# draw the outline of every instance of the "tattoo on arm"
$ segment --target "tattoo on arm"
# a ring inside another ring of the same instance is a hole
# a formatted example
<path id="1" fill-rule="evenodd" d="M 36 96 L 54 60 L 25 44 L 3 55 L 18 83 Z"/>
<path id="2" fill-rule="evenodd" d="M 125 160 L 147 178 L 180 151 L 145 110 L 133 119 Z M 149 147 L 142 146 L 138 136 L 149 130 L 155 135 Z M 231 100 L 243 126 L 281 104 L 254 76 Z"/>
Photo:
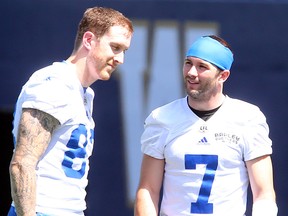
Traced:
<path id="1" fill-rule="evenodd" d="M 34 155 L 38 158 L 43 152 L 45 150 L 51 139 L 52 134 L 56 127 L 60 124 L 58 120 L 52 116 L 42 111 L 36 109 L 27 108 L 23 109 L 21 118 L 18 131 L 17 143 L 23 147 L 21 149 L 22 153 L 26 152 L 29 156 Z"/>
<path id="2" fill-rule="evenodd" d="M 60 124 L 58 120 L 54 117 L 49 114 L 46 113 L 42 111 L 35 109 L 28 108 L 24 108 L 23 111 L 25 111 L 29 112 L 31 116 L 39 120 L 39 122 L 45 130 L 51 133 L 53 132 L 56 127 Z"/>
<path id="3" fill-rule="evenodd" d="M 17 139 L 17 143 L 10 165 L 10 169 L 11 193 L 18 214 L 21 215 L 25 213 L 29 214 L 30 213 L 35 215 L 36 195 L 36 174 L 35 169 L 40 157 L 45 151 L 51 139 L 52 134 L 56 128 L 61 123 L 56 118 L 42 111 L 36 109 L 26 108 L 22 110 L 22 113 L 19 124 Z"/>

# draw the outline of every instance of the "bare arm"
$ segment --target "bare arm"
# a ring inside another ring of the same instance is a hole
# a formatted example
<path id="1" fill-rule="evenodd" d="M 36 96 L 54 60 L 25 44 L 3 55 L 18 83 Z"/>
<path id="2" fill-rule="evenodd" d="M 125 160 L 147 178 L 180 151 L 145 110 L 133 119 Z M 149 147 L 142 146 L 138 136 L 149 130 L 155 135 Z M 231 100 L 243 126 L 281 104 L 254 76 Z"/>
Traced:
<path id="1" fill-rule="evenodd" d="M 159 197 L 163 178 L 165 161 L 163 160 L 157 159 L 144 154 L 142 162 L 140 181 L 138 189 L 136 194 L 136 198 L 134 212 L 134 216 L 158 216 L 158 211 Z"/>
<path id="2" fill-rule="evenodd" d="M 276 205 L 275 206 L 276 201 L 275 194 L 273 179 L 273 170 L 272 166 L 271 157 L 267 155 L 246 162 L 247 167 L 250 181 L 251 188 L 253 196 L 253 209 L 256 202 L 260 203 L 261 201 L 265 201 L 266 205 L 261 206 L 262 210 L 261 211 L 265 212 L 270 216 L 275 215 L 271 213 L 269 213 L 272 207 L 275 209 Z M 264 216 L 266 214 L 260 213 Z M 268 200 L 268 204 L 267 206 L 267 202 Z M 271 207 L 270 209 L 270 205 L 271 203 Z M 254 214 L 257 215 L 259 214 Z"/>
<path id="3" fill-rule="evenodd" d="M 12 198 L 14 202 L 18 216 L 35 216 L 36 194 L 36 174 L 35 170 L 39 159 L 46 149 L 51 139 L 51 135 L 53 131 L 59 124 L 58 120 L 48 114 L 36 109 L 23 109 L 21 118 L 19 123 L 17 143 L 9 168 L 10 173 L 11 191 Z"/>

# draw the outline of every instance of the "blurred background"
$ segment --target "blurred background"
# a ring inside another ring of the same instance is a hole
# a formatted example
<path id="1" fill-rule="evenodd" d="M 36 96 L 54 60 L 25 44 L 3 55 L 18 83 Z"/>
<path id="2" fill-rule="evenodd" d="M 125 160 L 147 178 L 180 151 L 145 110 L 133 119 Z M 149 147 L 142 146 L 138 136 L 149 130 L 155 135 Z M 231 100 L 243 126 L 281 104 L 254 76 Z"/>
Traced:
<path id="1" fill-rule="evenodd" d="M 138 182 L 141 161 L 140 138 L 143 128 L 143 122 L 152 109 L 185 95 L 182 83 L 182 63 L 187 48 L 199 35 L 216 34 L 228 41 L 232 47 L 235 60 L 231 70 L 231 75 L 225 86 L 224 92 L 230 96 L 245 100 L 259 106 L 266 115 L 270 130 L 270 136 L 273 141 L 273 158 L 275 186 L 280 216 L 288 216 L 288 190 L 287 157 L 288 149 L 287 145 L 288 65 L 288 1 L 272 0 L 185 0 L 105 0 L 101 1 L 85 0 L 25 0 L 2 0 L 0 4 L 0 24 L 1 28 L 0 39 L 0 135 L 0 159 L 1 165 L 0 172 L 2 183 L 0 194 L 0 215 L 6 216 L 11 200 L 8 168 L 13 148 L 13 141 L 11 133 L 14 106 L 22 86 L 34 71 L 55 61 L 61 61 L 69 57 L 72 51 L 78 24 L 86 8 L 96 6 L 111 7 L 120 11 L 133 21 L 135 30 L 130 49 L 126 53 L 124 65 L 117 70 L 108 82 L 97 81 L 92 87 L 95 91 L 94 116 L 96 122 L 95 145 L 91 159 L 87 200 L 87 216 L 103 215 L 132 216 L 135 193 Z M 251 207 L 249 203 L 247 216 L 251 216 Z"/>

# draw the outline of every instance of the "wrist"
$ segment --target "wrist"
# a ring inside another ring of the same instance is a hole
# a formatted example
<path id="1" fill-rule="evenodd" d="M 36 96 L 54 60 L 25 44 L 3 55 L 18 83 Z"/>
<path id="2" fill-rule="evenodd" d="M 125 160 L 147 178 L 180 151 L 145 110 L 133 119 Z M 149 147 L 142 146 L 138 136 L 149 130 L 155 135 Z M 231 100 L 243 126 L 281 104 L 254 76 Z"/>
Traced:
<path id="1" fill-rule="evenodd" d="M 277 216 L 278 210 L 277 203 L 270 199 L 263 199 L 261 200 L 255 201 L 253 204 L 252 212 L 252 216 Z"/>

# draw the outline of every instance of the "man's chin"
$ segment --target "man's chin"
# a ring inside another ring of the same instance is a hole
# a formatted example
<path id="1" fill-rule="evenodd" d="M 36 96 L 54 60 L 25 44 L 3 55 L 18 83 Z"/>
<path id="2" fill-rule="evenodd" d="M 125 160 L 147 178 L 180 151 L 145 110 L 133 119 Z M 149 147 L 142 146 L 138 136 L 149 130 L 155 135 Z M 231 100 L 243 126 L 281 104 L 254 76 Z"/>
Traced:
<path id="1" fill-rule="evenodd" d="M 193 90 L 189 91 L 187 91 L 187 93 L 190 97 L 194 99 L 198 99 L 200 96 L 200 95 L 199 91 Z"/>
<path id="2" fill-rule="evenodd" d="M 100 78 L 101 80 L 105 81 L 110 79 L 111 75 L 111 74 L 107 72 L 103 74 L 102 74 Z"/>

